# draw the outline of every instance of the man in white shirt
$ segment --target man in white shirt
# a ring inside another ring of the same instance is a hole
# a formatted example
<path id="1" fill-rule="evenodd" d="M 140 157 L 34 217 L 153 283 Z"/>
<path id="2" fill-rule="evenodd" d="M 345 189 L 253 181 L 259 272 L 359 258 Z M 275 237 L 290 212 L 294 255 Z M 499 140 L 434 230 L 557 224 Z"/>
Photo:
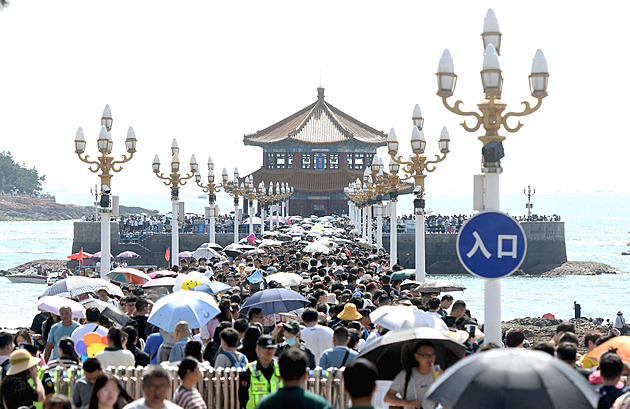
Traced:
<path id="1" fill-rule="evenodd" d="M 79 327 L 72 332 L 71 336 L 75 343 L 75 345 L 81 340 L 83 339 L 84 335 L 88 333 L 95 332 L 102 336 L 106 336 L 108 331 L 105 327 L 99 325 L 101 314 L 97 307 L 89 307 L 86 311 L 86 322 L 83 326 Z"/>
<path id="2" fill-rule="evenodd" d="M 144 371 L 142 383 L 143 397 L 126 405 L 123 409 L 182 409 L 181 407 L 172 402 L 167 399 L 169 390 L 171 386 L 171 378 L 166 369 L 158 365 L 151 365 Z"/>
<path id="3" fill-rule="evenodd" d="M 314 308 L 306 308 L 302 315 L 302 319 L 306 327 L 301 332 L 300 338 L 313 353 L 315 357 L 316 365 L 319 365 L 320 359 L 323 352 L 328 349 L 333 348 L 333 329 L 318 324 L 319 313 Z"/>

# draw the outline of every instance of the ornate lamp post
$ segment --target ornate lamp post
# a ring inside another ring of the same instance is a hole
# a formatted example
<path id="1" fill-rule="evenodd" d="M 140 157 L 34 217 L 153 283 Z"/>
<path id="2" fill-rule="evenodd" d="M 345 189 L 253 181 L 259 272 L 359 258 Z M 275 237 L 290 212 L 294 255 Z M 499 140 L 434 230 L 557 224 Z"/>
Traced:
<path id="1" fill-rule="evenodd" d="M 377 156 L 375 156 L 371 167 L 371 180 L 370 186 L 373 191 L 373 194 L 376 201 L 374 208 L 377 222 L 376 239 L 377 249 L 382 249 L 383 245 L 382 235 L 383 227 L 384 206 L 383 205 L 383 196 L 387 194 L 389 190 L 389 181 L 383 172 L 384 166 L 382 160 Z"/>
<path id="2" fill-rule="evenodd" d="M 400 168 L 399 164 L 390 160 L 389 165 L 388 186 L 390 198 L 390 269 L 397 263 L 397 212 L 398 190 L 402 185 L 397 175 Z"/>
<path id="3" fill-rule="evenodd" d="M 264 228 L 266 212 L 266 208 L 267 204 L 271 199 L 268 193 L 263 180 L 259 184 L 257 191 L 258 193 L 256 198 L 260 206 L 261 212 L 261 237 L 264 233 Z"/>
<path id="4" fill-rule="evenodd" d="M 121 165 L 131 160 L 136 150 L 136 146 L 137 140 L 133 128 L 129 127 L 125 144 L 129 156 L 125 155 L 119 160 L 114 160 L 112 154 L 113 143 L 110 131 L 112 126 L 113 120 L 109 105 L 106 105 L 101 120 L 101 128 L 97 142 L 100 155 L 96 160 L 90 160 L 88 155 L 83 155 L 85 151 L 86 143 L 82 128 L 78 128 L 75 138 L 75 152 L 81 161 L 90 165 L 89 170 L 94 173 L 100 172 L 101 186 L 100 190 L 101 196 L 100 204 L 101 222 L 101 263 L 100 276 L 106 279 L 106 274 L 110 271 L 111 235 L 111 229 L 110 222 L 112 210 L 110 197 L 111 191 L 111 179 L 113 174 L 109 172 L 117 173 L 123 169 Z"/>
<path id="5" fill-rule="evenodd" d="M 164 181 L 164 184 L 171 187 L 172 219 L 171 222 L 172 229 L 171 252 L 171 265 L 179 264 L 179 223 L 180 219 L 179 210 L 179 187 L 185 185 L 187 180 L 195 176 L 199 171 L 194 153 L 191 157 L 190 164 L 190 172 L 185 175 L 180 174 L 179 148 L 176 139 L 173 139 L 171 150 L 171 173 L 167 176 L 160 172 L 160 160 L 156 153 L 152 167 L 153 171 L 158 178 Z M 172 263 L 175 257 L 176 263 Z"/>
<path id="6" fill-rule="evenodd" d="M 499 61 L 501 35 L 495 13 L 490 9 L 486 15 L 482 37 L 485 51 L 481 75 L 482 84 L 486 100 L 478 104 L 479 113 L 460 110 L 461 100 L 456 101 L 452 106 L 446 100 L 453 95 L 457 77 L 454 71 L 453 61 L 448 50 L 445 50 L 440 60 L 437 73 L 438 85 L 437 95 L 441 97 L 444 105 L 449 111 L 462 116 L 470 116 L 476 119 L 476 124 L 469 126 L 465 122 L 461 124 L 466 131 L 475 132 L 483 125 L 486 133 L 477 138 L 483 143 L 482 152 L 482 170 L 484 182 L 484 210 L 500 210 L 499 177 L 503 170 L 500 161 L 504 156 L 503 141 L 505 137 L 498 134 L 502 125 L 507 132 L 515 133 L 523 126 L 520 122 L 514 127 L 508 125 L 507 120 L 511 117 L 526 116 L 538 110 L 547 94 L 548 79 L 549 75 L 546 61 L 541 49 L 536 51 L 529 80 L 531 96 L 538 101 L 533 108 L 528 101 L 522 102 L 524 109 L 519 112 L 503 113 L 508 105 L 500 101 L 503 82 Z M 500 280 L 485 280 L 485 319 L 487 342 L 501 342 L 501 327 Z"/>
<path id="7" fill-rule="evenodd" d="M 238 169 L 235 167 L 234 173 L 234 177 L 233 181 L 225 183 L 224 188 L 225 192 L 234 198 L 234 243 L 238 243 L 239 239 L 239 224 L 240 220 L 239 213 L 239 197 L 241 197 L 245 191 L 244 183 L 239 183 L 238 179 L 239 175 Z"/>
<path id="8" fill-rule="evenodd" d="M 254 200 L 258 197 L 256 189 L 253 184 L 253 177 L 250 175 L 245 181 L 245 190 L 242 195 L 247 199 L 248 204 L 249 222 L 249 234 L 254 233 Z"/>
<path id="9" fill-rule="evenodd" d="M 215 184 L 214 165 L 210 156 L 207 163 L 208 169 L 207 184 L 203 184 L 201 181 L 201 175 L 198 170 L 195 174 L 195 179 L 198 186 L 202 188 L 202 191 L 208 195 L 209 202 L 209 206 L 207 206 L 205 211 L 209 224 L 209 239 L 210 243 L 216 243 L 216 228 L 215 221 L 218 213 L 216 203 L 216 197 L 215 193 L 217 193 L 224 187 L 228 177 L 226 169 L 223 169 L 222 176 L 223 183 Z"/>
<path id="10" fill-rule="evenodd" d="M 535 194 L 536 193 L 535 188 L 533 189 L 532 190 L 530 185 L 528 185 L 527 189 L 524 189 L 523 192 L 527 198 L 527 201 L 526 205 L 528 220 L 531 216 L 531 209 L 533 208 L 533 204 L 531 203 L 531 199 Z"/>
<path id="11" fill-rule="evenodd" d="M 425 230 L 424 221 L 425 211 L 424 188 L 425 171 L 429 173 L 435 171 L 435 165 L 443 161 L 448 154 L 450 141 L 447 129 L 443 126 L 439 142 L 440 155 L 436 155 L 436 160 L 428 160 L 424 154 L 426 142 L 422 128 L 424 121 L 420 108 L 417 104 L 414 109 L 412 118 L 414 126 L 412 132 L 411 140 L 412 154 L 406 162 L 398 155 L 398 142 L 394 128 L 390 130 L 387 143 L 391 161 L 401 166 L 405 177 L 400 177 L 401 181 L 413 179 L 414 184 L 415 244 L 415 255 L 416 280 L 424 283 L 426 274 L 425 257 Z"/>

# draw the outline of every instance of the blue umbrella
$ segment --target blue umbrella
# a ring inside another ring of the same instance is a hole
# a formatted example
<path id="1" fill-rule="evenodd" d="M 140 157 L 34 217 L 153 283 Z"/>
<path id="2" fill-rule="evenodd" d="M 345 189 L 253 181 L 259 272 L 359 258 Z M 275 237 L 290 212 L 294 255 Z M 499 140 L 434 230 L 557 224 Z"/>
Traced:
<path id="1" fill-rule="evenodd" d="M 273 314 L 287 312 L 304 307 L 310 303 L 305 297 L 294 291 L 286 289 L 273 288 L 254 293 L 242 306 L 240 311 L 246 315 L 250 308 L 261 308 L 264 315 L 268 315 Z"/>
<path id="2" fill-rule="evenodd" d="M 222 293 L 233 288 L 233 287 L 225 283 L 216 281 L 210 281 L 212 282 L 203 283 L 190 289 L 190 291 L 199 291 L 207 293 L 211 295 L 214 295 Z"/>
<path id="3" fill-rule="evenodd" d="M 180 290 L 161 298 L 156 302 L 148 319 L 148 322 L 156 326 L 169 332 L 173 332 L 177 323 L 181 321 L 186 321 L 190 328 L 199 328 L 206 324 L 220 312 L 218 305 L 213 296 L 200 291 L 192 292 L 193 291 Z"/>

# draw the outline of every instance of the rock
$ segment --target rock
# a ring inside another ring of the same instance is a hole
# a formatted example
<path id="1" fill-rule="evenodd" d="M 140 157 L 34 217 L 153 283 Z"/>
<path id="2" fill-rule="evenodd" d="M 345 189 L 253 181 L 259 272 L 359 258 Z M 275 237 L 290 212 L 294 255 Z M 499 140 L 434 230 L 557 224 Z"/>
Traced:
<path id="1" fill-rule="evenodd" d="M 31 266 L 36 268 L 40 265 L 45 271 L 59 272 L 68 268 L 68 262 L 71 260 L 61 260 L 39 259 L 41 260 L 36 260 L 11 268 L 7 270 L 0 270 L 0 275 L 4 276 L 10 274 L 21 273 L 29 270 Z"/>

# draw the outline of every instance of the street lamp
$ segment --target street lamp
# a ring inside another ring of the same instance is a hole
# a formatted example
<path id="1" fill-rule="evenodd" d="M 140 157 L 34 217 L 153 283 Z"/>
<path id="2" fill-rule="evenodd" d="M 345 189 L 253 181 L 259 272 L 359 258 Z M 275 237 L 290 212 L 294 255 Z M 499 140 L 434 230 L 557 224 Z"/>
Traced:
<path id="1" fill-rule="evenodd" d="M 100 277 L 105 278 L 110 269 L 111 239 L 111 229 L 110 222 L 112 211 L 110 196 L 111 192 L 111 179 L 113 174 L 109 172 L 118 173 L 123 169 L 121 165 L 131 160 L 136 150 L 136 146 L 137 140 L 133 128 L 129 127 L 125 144 L 126 149 L 130 156 L 125 155 L 119 160 L 115 160 L 111 154 L 113 146 L 113 143 L 110 131 L 112 126 L 113 120 L 109 105 L 106 105 L 101 120 L 101 128 L 97 142 L 100 155 L 96 160 L 90 160 L 88 155 L 83 155 L 85 151 L 86 143 L 82 128 L 78 128 L 75 138 L 75 152 L 81 161 L 90 165 L 89 170 L 94 173 L 100 172 L 99 176 L 101 180 L 101 187 L 100 191 L 101 195 L 100 205 L 101 221 L 101 260 Z"/>
<path id="2" fill-rule="evenodd" d="M 449 151 L 450 140 L 447 128 L 443 127 L 438 144 L 442 155 L 436 155 L 436 160 L 428 160 L 424 153 L 426 146 L 426 140 L 422 129 L 424 122 L 420 108 L 416 104 L 412 117 L 413 125 L 411 140 L 412 154 L 406 162 L 398 154 L 398 144 L 396 133 L 392 127 L 387 140 L 388 150 L 392 162 L 400 166 L 404 176 L 400 177 L 401 181 L 413 179 L 414 183 L 415 245 L 415 255 L 416 280 L 424 283 L 426 274 L 425 255 L 425 228 L 424 224 L 425 208 L 424 194 L 425 190 L 424 181 L 426 177 L 425 171 L 429 173 L 435 171 L 435 165 L 445 159 Z"/>
<path id="3" fill-rule="evenodd" d="M 271 200 L 270 192 L 268 192 L 263 181 L 260 181 L 258 186 L 256 198 L 260 206 L 261 212 L 261 237 L 264 233 L 264 228 L 266 212 L 267 203 Z"/>
<path id="4" fill-rule="evenodd" d="M 179 187 L 185 185 L 187 180 L 195 176 L 199 171 L 198 165 L 194 153 L 191 157 L 190 164 L 190 172 L 185 175 L 180 174 L 179 146 L 174 138 L 171 147 L 172 154 L 171 159 L 171 173 L 167 176 L 160 172 L 160 160 L 156 153 L 152 167 L 153 171 L 158 178 L 163 180 L 165 185 L 171 187 L 172 217 L 171 225 L 172 229 L 171 252 L 171 265 L 176 264 L 172 262 L 174 256 L 179 265 L 179 223 L 180 219 L 179 210 Z"/>
<path id="5" fill-rule="evenodd" d="M 249 220 L 249 234 L 254 233 L 254 218 L 253 220 L 254 214 L 254 200 L 258 197 L 256 189 L 253 183 L 253 177 L 250 175 L 246 178 L 244 188 L 245 186 L 245 190 L 242 195 L 247 199 L 248 206 Z"/>
<path id="6" fill-rule="evenodd" d="M 209 239 L 210 243 L 216 243 L 216 233 L 215 220 L 218 214 L 216 203 L 216 197 L 215 193 L 217 193 L 224 187 L 228 177 L 226 169 L 223 169 L 222 177 L 223 183 L 215 184 L 214 165 L 211 157 L 209 157 L 207 164 L 208 169 L 207 184 L 201 183 L 201 175 L 198 169 L 195 175 L 195 180 L 198 186 L 202 188 L 202 191 L 208 195 L 209 202 L 209 206 L 207 206 L 205 211 L 209 224 Z"/>
<path id="7" fill-rule="evenodd" d="M 245 191 L 245 187 L 243 183 L 239 183 L 238 176 L 239 178 L 239 173 L 237 168 L 235 168 L 234 173 L 234 177 L 232 181 L 227 181 L 224 185 L 224 191 L 230 195 L 234 198 L 234 243 L 238 243 L 239 239 L 239 225 L 240 221 L 239 212 L 239 197 L 241 197 Z"/>
<path id="8" fill-rule="evenodd" d="M 526 208 L 527 210 L 527 214 L 528 220 L 531 216 L 531 209 L 533 208 L 533 204 L 531 203 L 531 199 L 535 194 L 536 193 L 535 188 L 533 190 L 529 184 L 528 185 L 527 189 L 524 189 L 523 192 L 527 198 Z"/>
<path id="9" fill-rule="evenodd" d="M 498 56 L 499 56 L 501 35 L 496 17 L 492 10 L 488 10 L 484 24 L 484 32 L 482 36 L 485 52 L 481 74 L 482 84 L 486 100 L 477 105 L 480 113 L 463 111 L 458 107 L 463 103 L 460 99 L 450 106 L 447 99 L 453 95 L 457 76 L 454 71 L 453 61 L 448 50 L 445 50 L 440 60 L 437 73 L 438 87 L 437 95 L 441 97 L 444 105 L 448 110 L 458 115 L 475 117 L 477 121 L 474 126 L 469 126 L 465 122 L 461 124 L 466 131 L 475 132 L 483 125 L 486 132 L 477 138 L 483 143 L 482 152 L 482 171 L 484 183 L 483 210 L 500 211 L 499 177 L 503 170 L 500 161 L 505 156 L 502 141 L 506 139 L 498 133 L 502 125 L 507 132 L 515 133 L 523 126 L 520 122 L 514 127 L 509 126 L 507 121 L 510 117 L 526 116 L 538 110 L 547 94 L 547 89 L 549 74 L 545 58 L 541 50 L 536 50 L 529 79 L 530 90 L 532 97 L 538 100 L 533 108 L 528 101 L 522 102 L 524 109 L 519 112 L 502 113 L 508 105 L 500 101 L 503 82 Z M 487 280 L 485 282 L 485 317 L 487 342 L 499 343 L 501 339 L 501 324 L 500 280 Z"/>

